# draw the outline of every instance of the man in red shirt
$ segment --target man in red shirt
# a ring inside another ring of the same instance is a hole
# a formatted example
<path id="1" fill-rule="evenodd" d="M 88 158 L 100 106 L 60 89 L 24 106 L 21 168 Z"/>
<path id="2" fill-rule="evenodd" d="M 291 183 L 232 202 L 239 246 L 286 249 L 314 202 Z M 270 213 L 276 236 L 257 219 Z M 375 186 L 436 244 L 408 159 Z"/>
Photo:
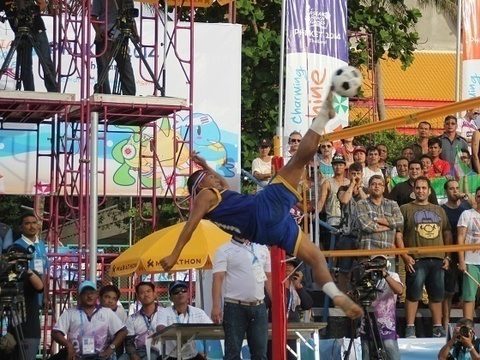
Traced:
<path id="1" fill-rule="evenodd" d="M 428 154 L 431 158 L 433 163 L 433 169 L 435 177 L 442 176 L 450 175 L 450 170 L 451 170 L 449 162 L 441 159 L 440 156 L 442 152 L 442 143 L 440 139 L 435 137 L 428 140 Z"/>

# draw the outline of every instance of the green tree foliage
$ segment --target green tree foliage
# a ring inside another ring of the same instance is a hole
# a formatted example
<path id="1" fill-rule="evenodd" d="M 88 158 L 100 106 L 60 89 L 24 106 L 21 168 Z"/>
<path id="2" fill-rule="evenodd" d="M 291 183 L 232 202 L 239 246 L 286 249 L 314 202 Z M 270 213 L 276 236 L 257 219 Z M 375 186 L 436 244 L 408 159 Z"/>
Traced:
<path id="1" fill-rule="evenodd" d="M 400 60 L 404 69 L 411 65 L 419 36 L 414 27 L 421 15 L 420 11 L 414 8 L 410 9 L 405 5 L 404 0 L 348 0 L 348 7 L 349 12 L 348 25 L 350 31 L 369 34 L 373 37 L 373 64 L 369 64 L 367 60 L 367 41 L 366 37 L 355 38 L 356 41 L 351 43 L 350 56 L 350 63 L 355 66 L 370 66 L 376 64 L 380 59 L 387 58 Z"/>
<path id="2" fill-rule="evenodd" d="M 16 231 L 18 230 L 19 220 L 21 215 L 28 212 L 30 211 L 21 207 L 24 206 L 27 208 L 33 208 L 33 201 L 30 196 L 16 195 L 2 195 L 0 198 L 0 222 L 4 223 L 10 226 Z"/>
<path id="3" fill-rule="evenodd" d="M 354 139 L 366 147 L 382 144 L 386 146 L 388 150 L 388 160 L 393 166 L 395 160 L 401 156 L 401 152 L 403 148 L 414 143 L 416 139 L 415 136 L 404 135 L 392 130 L 383 131 L 361 136 Z"/>
<path id="4" fill-rule="evenodd" d="M 374 70 L 375 77 L 377 106 L 378 115 L 380 120 L 384 120 L 386 116 L 381 69 L 379 65 L 380 58 L 399 59 L 404 70 L 412 64 L 419 36 L 414 27 L 421 15 L 420 11 L 414 8 L 409 9 L 403 0 L 348 0 L 349 20 L 348 27 L 350 31 L 367 34 L 371 36 L 356 37 L 351 41 L 350 56 L 350 63 L 356 67 L 365 66 Z M 371 45 L 372 50 L 369 54 L 368 44 Z"/>
<path id="5" fill-rule="evenodd" d="M 433 6 L 439 11 L 443 13 L 452 23 L 456 23 L 457 11 L 457 0 L 417 0 L 419 4 L 422 8 L 426 8 L 428 6 Z"/>
<path id="6" fill-rule="evenodd" d="M 271 137 L 275 134 L 278 117 L 278 93 L 280 53 L 281 0 L 262 1 L 248 0 L 237 0 L 237 22 L 243 26 L 242 69 L 242 167 L 249 169 L 251 162 L 257 155 L 258 138 Z M 403 0 L 348 0 L 349 23 L 348 28 L 352 31 L 372 34 L 374 42 L 374 62 L 383 57 L 399 59 L 405 68 L 413 62 L 413 55 L 418 39 L 418 35 L 413 28 L 421 14 L 417 9 L 409 9 Z M 368 55 L 368 46 L 364 39 L 360 37 L 351 44 L 350 55 L 351 63 L 357 66 L 367 65 Z M 197 21 L 225 21 L 226 7 L 214 6 L 209 8 L 200 10 L 196 14 Z"/>

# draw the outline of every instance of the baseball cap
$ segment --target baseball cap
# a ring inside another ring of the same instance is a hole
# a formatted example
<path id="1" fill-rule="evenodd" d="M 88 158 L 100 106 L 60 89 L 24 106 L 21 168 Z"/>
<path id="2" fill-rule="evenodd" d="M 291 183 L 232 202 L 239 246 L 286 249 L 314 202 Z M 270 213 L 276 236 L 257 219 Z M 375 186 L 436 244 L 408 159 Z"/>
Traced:
<path id="1" fill-rule="evenodd" d="M 288 264 L 293 265 L 291 266 L 297 267 L 300 263 L 297 259 L 291 258 L 285 261 L 287 262 L 284 263 Z"/>
<path id="2" fill-rule="evenodd" d="M 338 154 L 336 155 L 332 158 L 331 164 L 340 163 L 346 164 L 345 157 L 344 159 L 343 155 Z"/>
<path id="3" fill-rule="evenodd" d="M 353 149 L 353 154 L 355 154 L 355 153 L 360 151 L 365 153 L 365 154 L 367 153 L 365 147 L 361 146 L 356 146 L 354 150 Z"/>
<path id="4" fill-rule="evenodd" d="M 172 291 L 173 293 L 176 289 L 181 288 L 188 289 L 188 285 L 187 283 L 183 281 L 178 281 L 178 280 L 171 283 L 170 282 L 169 289 L 169 294 L 172 295 Z"/>
<path id="5" fill-rule="evenodd" d="M 267 139 L 263 139 L 260 141 L 260 145 L 258 146 L 263 147 L 271 147 L 271 141 Z"/>
<path id="6" fill-rule="evenodd" d="M 86 280 L 82 282 L 78 288 L 78 294 L 80 294 L 85 290 L 90 289 L 97 290 L 96 285 L 95 283 L 89 280 Z"/>

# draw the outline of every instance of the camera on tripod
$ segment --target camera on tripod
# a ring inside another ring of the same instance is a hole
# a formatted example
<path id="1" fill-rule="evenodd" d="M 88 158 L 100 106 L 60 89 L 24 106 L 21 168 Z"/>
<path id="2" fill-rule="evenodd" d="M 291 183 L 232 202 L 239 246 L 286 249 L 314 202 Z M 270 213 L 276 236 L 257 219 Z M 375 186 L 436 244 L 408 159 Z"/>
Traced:
<path id="1" fill-rule="evenodd" d="M 17 27 L 26 26 L 31 28 L 33 21 L 36 16 L 40 16 L 40 8 L 34 0 L 14 0 L 13 5 L 13 9 L 16 18 L 14 20 L 17 26 Z"/>
<path id="2" fill-rule="evenodd" d="M 370 306 L 372 302 L 376 299 L 378 291 L 378 285 L 381 279 L 382 279 L 387 268 L 387 258 L 380 256 L 378 256 L 373 258 L 360 263 L 359 263 L 357 267 L 353 269 L 353 281 L 354 297 L 356 301 L 366 306 Z"/>
<path id="3" fill-rule="evenodd" d="M 133 23 L 135 18 L 139 17 L 139 9 L 134 7 L 133 1 L 127 0 L 123 0 L 121 4 L 118 19 L 121 25 L 129 25 Z"/>
<path id="4" fill-rule="evenodd" d="M 29 261 L 33 258 L 33 254 L 35 250 L 33 246 L 29 246 L 25 248 L 13 245 L 6 254 L 0 256 L 0 299 L 4 297 L 12 297 L 23 294 L 23 281 L 29 268 Z"/>

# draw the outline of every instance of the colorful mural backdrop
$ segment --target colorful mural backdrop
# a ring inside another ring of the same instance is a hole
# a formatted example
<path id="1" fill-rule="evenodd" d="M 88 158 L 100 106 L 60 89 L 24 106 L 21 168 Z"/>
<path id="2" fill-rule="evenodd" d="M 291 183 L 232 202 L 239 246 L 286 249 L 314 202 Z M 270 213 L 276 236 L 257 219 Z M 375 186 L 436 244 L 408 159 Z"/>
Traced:
<path id="1" fill-rule="evenodd" d="M 239 189 L 240 179 L 240 159 L 241 26 L 228 24 L 195 24 L 195 55 L 193 133 L 193 149 L 206 159 L 212 167 L 225 176 L 234 189 Z M 109 126 L 105 141 L 99 141 L 99 171 L 106 171 L 106 188 L 99 176 L 100 193 L 111 195 L 137 195 L 140 184 L 146 187 L 156 186 L 159 195 L 167 188 L 174 165 L 174 159 L 178 159 L 177 173 L 188 173 L 189 163 L 188 155 L 190 150 L 187 143 L 175 152 L 173 138 L 182 139 L 186 137 L 189 113 L 176 113 L 176 118 L 159 118 L 155 127 L 149 127 L 142 130 L 131 126 Z M 50 179 L 51 166 L 48 157 L 37 158 L 37 154 L 48 154 L 52 152 L 53 141 L 50 125 L 41 125 L 37 133 L 32 125 L 11 125 L 0 132 L 0 193 L 17 194 L 49 193 L 51 188 Z M 167 61 L 167 96 L 188 98 L 188 89 L 182 67 L 171 55 Z M 139 73 L 139 57 L 132 52 L 133 67 L 136 72 L 137 95 L 148 95 L 152 93 L 152 85 L 143 80 Z M 5 23 L 0 25 L 0 46 L 4 50 L 0 54 L 0 62 L 4 59 L 14 35 Z M 181 57 L 188 58 L 188 32 L 179 32 L 178 39 Z M 79 94 L 79 81 L 74 75 L 66 84 L 66 92 Z M 0 83 L 0 89 L 14 89 L 13 81 L 4 77 Z M 185 177 L 177 177 L 177 194 L 185 191 Z M 154 153 L 151 144 L 155 134 L 156 139 L 156 159 L 140 156 Z M 143 32 L 148 37 L 142 41 L 148 43 L 153 41 L 153 27 Z M 35 83 L 39 91 L 44 91 L 43 82 L 37 75 Z M 92 87 L 96 80 L 96 69 L 92 70 Z M 59 134 L 72 131 L 61 127 Z M 69 66 L 68 55 L 63 65 Z M 91 68 L 95 69 L 95 62 L 92 58 Z M 15 70 L 15 60 L 9 65 Z M 44 18 L 50 28 L 49 18 Z M 37 162 L 39 176 L 36 180 Z M 38 59 L 34 54 L 35 67 Z M 109 77 L 113 81 L 113 70 Z M 76 153 L 78 149 L 73 148 L 71 152 Z M 153 58 L 146 56 L 150 63 Z"/>

